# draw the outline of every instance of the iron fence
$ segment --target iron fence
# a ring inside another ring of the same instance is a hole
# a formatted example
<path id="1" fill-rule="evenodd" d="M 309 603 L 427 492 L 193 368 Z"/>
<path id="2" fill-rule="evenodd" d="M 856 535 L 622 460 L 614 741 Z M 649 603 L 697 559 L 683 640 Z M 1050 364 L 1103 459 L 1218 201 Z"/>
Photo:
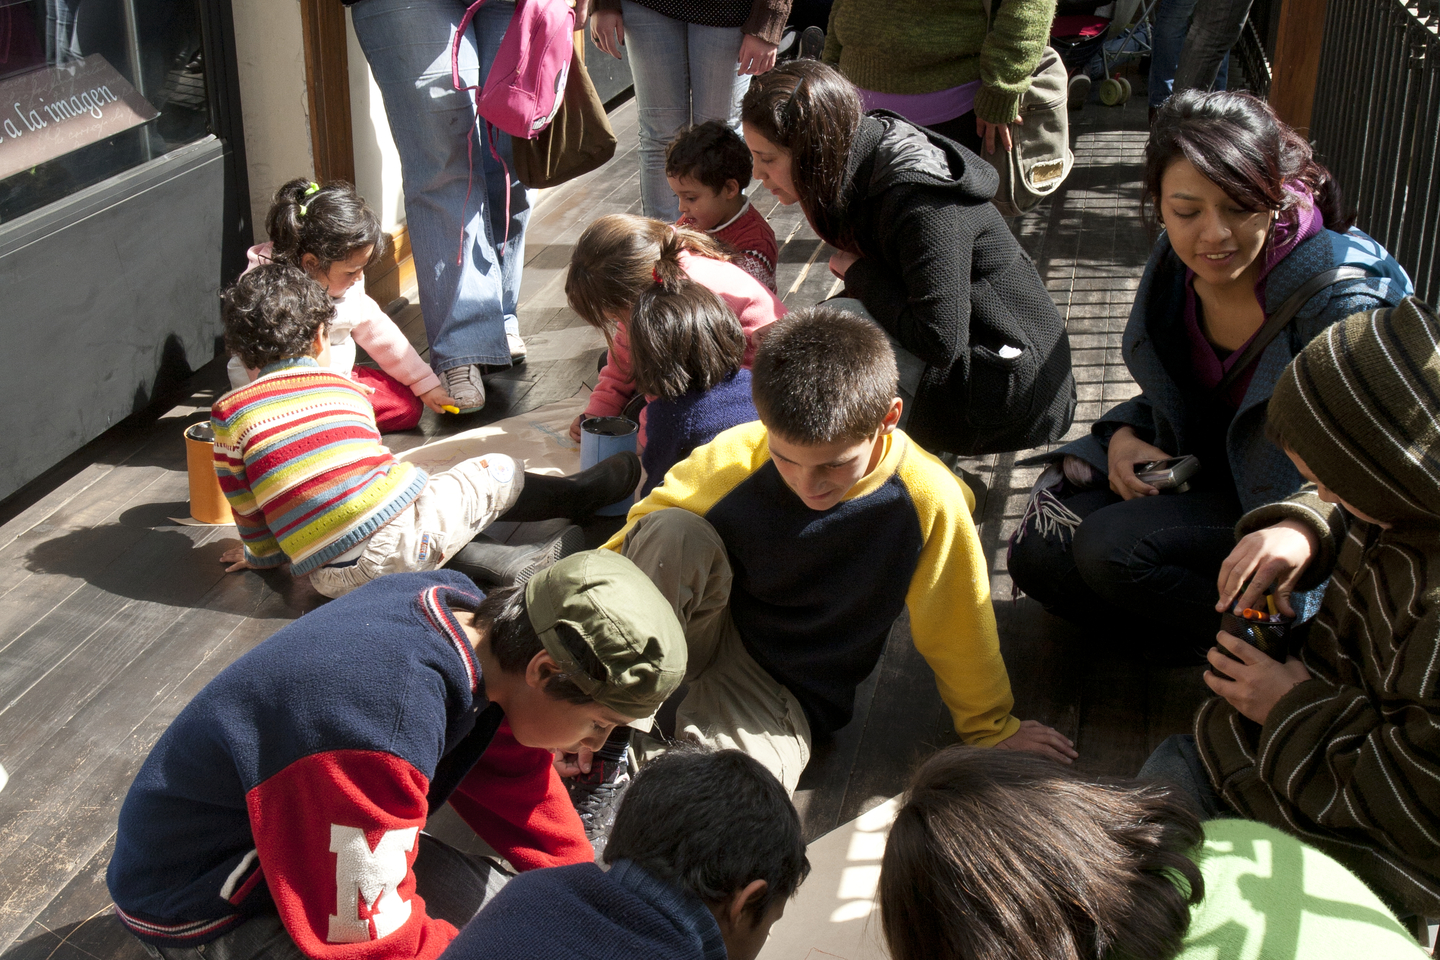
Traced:
<path id="1" fill-rule="evenodd" d="M 1440 149 L 1440 0 L 1329 0 L 1311 128 L 1319 157 L 1334 174 L 1359 212 L 1358 226 L 1383 244 L 1400 262 L 1414 279 L 1417 295 L 1434 305 L 1440 294 Z"/>

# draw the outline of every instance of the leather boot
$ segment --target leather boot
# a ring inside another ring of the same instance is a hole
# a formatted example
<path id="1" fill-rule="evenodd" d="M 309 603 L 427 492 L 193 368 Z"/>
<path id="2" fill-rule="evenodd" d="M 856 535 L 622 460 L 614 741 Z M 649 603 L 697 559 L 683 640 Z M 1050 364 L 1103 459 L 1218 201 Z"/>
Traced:
<path id="1" fill-rule="evenodd" d="M 499 517 L 499 521 L 528 522 L 557 518 L 566 518 L 577 522 L 588 518 L 594 511 L 631 495 L 639 484 L 641 469 L 639 458 L 632 452 L 623 452 L 612 456 L 590 468 L 568 477 L 555 477 L 527 473 L 522 491 L 510 509 Z"/>
<path id="2" fill-rule="evenodd" d="M 446 566 L 464 574 L 483 587 L 522 585 L 537 572 L 564 557 L 584 549 L 584 535 L 578 526 L 566 525 L 561 531 L 539 543 L 511 545 L 500 543 L 482 533 L 455 554 Z"/>

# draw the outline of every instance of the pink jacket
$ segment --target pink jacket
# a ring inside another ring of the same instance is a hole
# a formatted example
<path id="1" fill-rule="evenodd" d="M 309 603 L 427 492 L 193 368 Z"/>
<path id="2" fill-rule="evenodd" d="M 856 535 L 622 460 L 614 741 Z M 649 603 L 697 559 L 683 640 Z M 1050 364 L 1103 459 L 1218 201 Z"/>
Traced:
<path id="1" fill-rule="evenodd" d="M 417 397 L 440 385 L 439 378 L 418 354 L 395 323 L 365 291 L 363 274 L 341 297 L 331 299 L 337 311 L 330 330 L 330 368 L 349 376 L 356 362 L 356 345 L 364 349 L 383 371 L 409 387 Z M 247 371 L 236 357 L 231 357 L 227 369 L 232 390 L 253 381 L 258 371 Z M 249 249 L 247 270 L 271 260 L 272 244 L 267 242 Z"/>
<path id="2" fill-rule="evenodd" d="M 729 262 L 681 253 L 680 262 L 687 275 L 719 296 L 736 314 L 746 338 L 746 350 L 742 363 L 747 370 L 752 364 L 757 345 L 764 329 L 787 313 L 786 308 L 774 294 L 742 269 Z M 630 365 L 630 353 L 626 326 L 622 323 L 615 332 L 607 363 L 601 371 L 584 413 L 586 417 L 618 416 L 635 391 Z"/>

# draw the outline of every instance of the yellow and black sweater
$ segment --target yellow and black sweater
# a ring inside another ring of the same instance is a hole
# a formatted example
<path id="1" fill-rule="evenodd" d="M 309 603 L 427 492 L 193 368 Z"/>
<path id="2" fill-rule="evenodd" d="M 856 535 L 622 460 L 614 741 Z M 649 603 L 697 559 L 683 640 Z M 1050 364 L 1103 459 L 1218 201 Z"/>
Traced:
<path id="1" fill-rule="evenodd" d="M 734 575 L 730 609 L 749 654 L 800 699 L 814 732 L 823 735 L 845 725 L 851 717 L 855 690 L 876 665 L 893 621 L 908 607 L 914 644 L 930 665 L 959 735 L 968 744 L 994 745 L 1018 729 L 1007 672 L 1000 653 L 986 566 L 970 514 L 973 496 L 945 466 L 898 431 L 886 438 L 886 448 L 876 468 L 829 511 L 811 511 L 787 486 L 771 461 L 765 427 L 758 421 L 729 429 L 671 469 L 663 483 L 630 510 L 626 527 L 605 545 L 618 551 L 630 527 L 643 515 L 675 506 L 707 518 L 726 544 Z"/>

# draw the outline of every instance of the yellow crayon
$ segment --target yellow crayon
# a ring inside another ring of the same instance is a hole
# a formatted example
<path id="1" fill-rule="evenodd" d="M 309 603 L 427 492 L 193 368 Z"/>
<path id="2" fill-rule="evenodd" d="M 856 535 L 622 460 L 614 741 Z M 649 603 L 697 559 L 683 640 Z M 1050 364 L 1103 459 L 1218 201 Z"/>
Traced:
<path id="1" fill-rule="evenodd" d="M 1267 593 L 1266 598 L 1269 613 L 1271 617 L 1276 617 L 1278 613 L 1273 596 Z"/>
<path id="2" fill-rule="evenodd" d="M 441 409 L 446 413 L 457 414 L 460 412 L 458 407 L 453 405 L 443 405 Z"/>

